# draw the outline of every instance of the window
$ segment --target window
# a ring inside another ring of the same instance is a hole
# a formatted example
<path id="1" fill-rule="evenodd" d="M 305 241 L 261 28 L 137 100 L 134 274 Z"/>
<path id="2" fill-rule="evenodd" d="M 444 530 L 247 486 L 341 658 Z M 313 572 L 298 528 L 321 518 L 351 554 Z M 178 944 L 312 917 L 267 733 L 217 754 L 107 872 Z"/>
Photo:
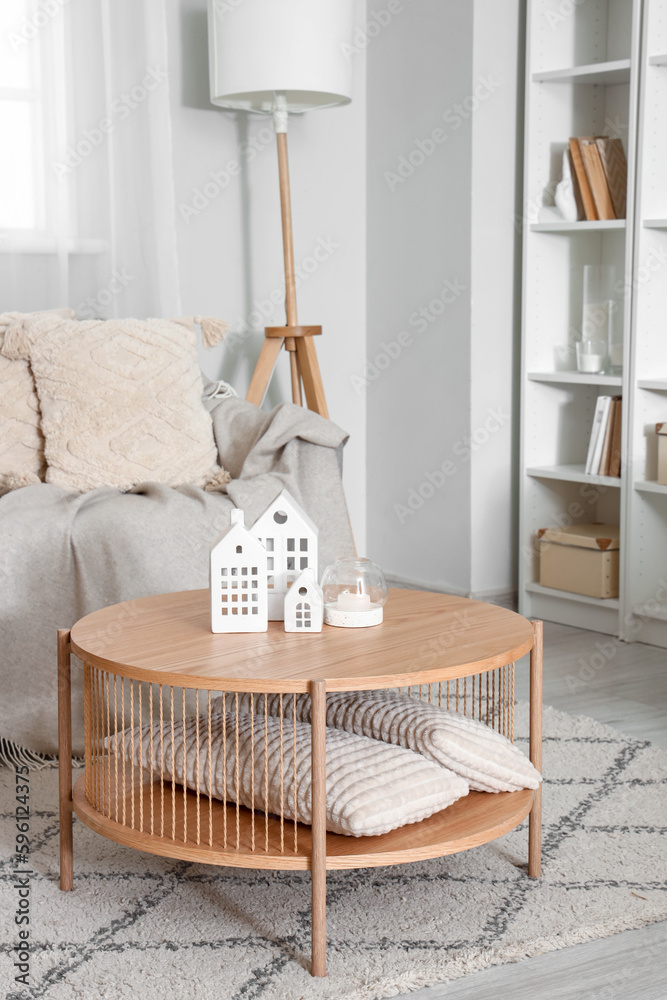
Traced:
<path id="1" fill-rule="evenodd" d="M 272 590 L 270 589 L 275 589 L 275 584 L 274 575 L 273 577 L 272 575 L 267 577 L 267 589 Z"/>
<path id="2" fill-rule="evenodd" d="M 292 556 L 291 557 L 287 557 L 287 570 L 290 571 L 294 571 L 295 567 L 295 558 L 296 557 Z"/>
<path id="3" fill-rule="evenodd" d="M 273 516 L 274 521 L 278 524 L 282 525 L 286 523 L 287 519 L 287 514 L 283 511 L 276 511 Z"/>
<path id="4" fill-rule="evenodd" d="M 287 541 L 287 551 L 294 552 L 295 550 L 295 539 L 293 538 L 288 538 Z"/>
<path id="5" fill-rule="evenodd" d="M 268 552 L 273 552 L 274 550 L 274 539 L 272 538 L 267 538 L 265 541 L 265 547 Z"/>
<path id="6" fill-rule="evenodd" d="M 310 604 L 306 602 L 301 602 L 296 605 L 295 615 L 297 628 L 311 628 L 311 613 Z M 300 588 L 299 593 L 306 590 L 304 588 Z"/>
<path id="7" fill-rule="evenodd" d="M 303 570 L 307 568 L 308 568 L 308 558 L 307 556 L 305 557 L 301 557 L 300 560 L 300 569 Z"/>
<path id="8" fill-rule="evenodd" d="M 241 545 L 237 545 L 236 548 L 236 553 L 238 554 L 242 554 L 243 550 L 242 546 Z"/>
<path id="9" fill-rule="evenodd" d="M 4 195 L 0 202 L 0 229 L 26 235 L 45 231 L 45 197 L 46 191 L 45 158 L 41 133 L 44 117 L 42 85 L 40 77 L 41 50 L 43 41 L 38 30 L 28 41 L 21 33 L 21 26 L 33 14 L 32 5 L 25 0 L 2 0 L 0 7 L 0 34 L 4 41 L 0 66 L 0 128 L 5 138 L 11 137 L 11 153 L 0 158 L 0 189 Z"/>
<path id="10" fill-rule="evenodd" d="M 300 551 L 304 552 L 308 551 L 308 540 L 305 538 L 301 538 L 300 541 Z"/>
<path id="11" fill-rule="evenodd" d="M 270 571 L 274 570 L 274 558 L 272 557 L 268 557 L 267 560 L 267 569 Z"/>

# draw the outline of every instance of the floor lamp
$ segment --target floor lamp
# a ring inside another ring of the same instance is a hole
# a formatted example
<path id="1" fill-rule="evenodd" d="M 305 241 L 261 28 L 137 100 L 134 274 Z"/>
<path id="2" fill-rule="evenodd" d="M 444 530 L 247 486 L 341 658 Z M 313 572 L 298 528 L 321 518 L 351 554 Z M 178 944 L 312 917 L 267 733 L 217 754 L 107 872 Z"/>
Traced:
<path id="1" fill-rule="evenodd" d="M 286 326 L 265 328 L 265 338 L 246 398 L 260 406 L 282 346 L 289 352 L 293 403 L 302 404 L 302 381 L 308 407 L 326 417 L 328 413 L 313 337 L 322 333 L 320 326 L 299 326 L 297 312 L 287 142 L 288 115 L 350 103 L 351 69 L 352 0 L 243 0 L 235 5 L 219 0 L 208 0 L 210 86 L 212 103 L 222 108 L 272 114 L 277 140 L 285 276 Z"/>

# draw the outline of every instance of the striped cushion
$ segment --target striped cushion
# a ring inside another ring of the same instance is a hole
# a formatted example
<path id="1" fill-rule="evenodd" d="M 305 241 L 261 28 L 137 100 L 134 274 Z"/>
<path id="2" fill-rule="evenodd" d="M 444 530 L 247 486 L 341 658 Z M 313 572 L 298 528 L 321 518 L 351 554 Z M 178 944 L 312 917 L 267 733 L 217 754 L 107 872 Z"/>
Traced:
<path id="1" fill-rule="evenodd" d="M 327 726 L 409 749 L 453 771 L 468 782 L 470 789 L 490 792 L 511 791 L 539 787 L 541 776 L 524 754 L 505 737 L 483 723 L 394 691 L 327 692 Z M 297 718 L 303 722 L 310 722 L 310 694 L 296 695 Z M 278 715 L 280 695 L 269 695 L 267 701 L 269 714 Z M 239 701 L 239 711 L 250 712 L 250 694 L 244 694 Z M 287 716 L 292 715 L 291 694 L 284 697 L 283 710 Z M 255 712 L 264 712 L 264 695 L 255 697 Z"/>
<path id="2" fill-rule="evenodd" d="M 424 819 L 440 811 L 468 793 L 467 781 L 413 752 L 339 730 L 326 729 L 326 823 L 328 831 L 357 837 L 382 834 L 398 827 Z M 265 809 L 265 718 L 238 714 L 238 788 L 236 781 L 236 714 L 216 712 L 212 717 L 211 766 L 211 795 L 235 803 Z M 311 767 L 311 726 L 297 722 L 295 742 L 291 719 L 284 722 L 282 763 L 283 783 L 282 807 L 285 818 L 294 819 L 294 755 L 296 742 L 296 776 L 297 820 L 310 824 L 312 820 Z M 153 726 L 152 751 L 154 772 L 159 773 L 162 765 L 165 777 L 196 790 L 197 721 L 195 716 L 185 719 L 185 741 L 182 722 L 175 724 L 173 744 L 170 724 L 164 726 L 162 743 L 159 723 Z M 281 782 L 280 719 L 271 717 L 267 721 L 268 777 L 268 811 L 281 814 Z M 151 725 L 118 733 L 120 751 L 130 763 L 134 745 L 134 763 L 149 769 L 151 757 Z M 208 735 L 208 717 L 199 716 L 199 787 L 202 794 L 209 795 Z M 116 736 L 107 741 L 114 750 Z M 253 740 L 254 744 L 254 801 L 253 794 Z"/>

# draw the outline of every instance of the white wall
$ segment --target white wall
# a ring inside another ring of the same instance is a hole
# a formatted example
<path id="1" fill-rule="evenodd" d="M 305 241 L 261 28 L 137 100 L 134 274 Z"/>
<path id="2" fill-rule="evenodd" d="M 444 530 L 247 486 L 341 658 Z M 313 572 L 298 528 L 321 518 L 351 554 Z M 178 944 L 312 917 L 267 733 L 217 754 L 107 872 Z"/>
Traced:
<path id="1" fill-rule="evenodd" d="M 385 345 L 405 330 L 412 339 L 383 371 L 367 370 L 369 551 L 391 573 L 429 586 L 464 593 L 503 590 L 513 586 L 515 535 L 513 483 L 514 435 L 511 417 L 514 394 L 516 276 L 519 263 L 515 221 L 518 78 L 521 0 L 402 0 L 399 10 L 368 44 L 368 358 L 384 365 Z M 431 304 L 447 280 L 460 292 L 443 306 L 434 318 Z M 369 0 L 369 15 L 381 18 L 387 2 Z M 429 309 L 429 320 L 421 331 L 415 324 L 415 310 Z M 397 173 L 400 162 L 406 179 L 395 182 L 386 173 Z M 436 143 L 428 144 L 433 128 L 440 128 Z"/>
<path id="2" fill-rule="evenodd" d="M 178 207 L 178 246 L 183 312 L 217 316 L 231 321 L 231 331 L 224 346 L 201 354 L 201 365 L 210 378 L 227 378 L 244 396 L 263 337 L 262 326 L 284 324 L 284 309 L 271 303 L 270 293 L 283 289 L 281 228 L 275 144 L 263 118 L 230 113 L 211 107 L 208 95 L 206 0 L 179 0 L 168 5 L 176 196 Z M 366 414 L 364 397 L 355 393 L 349 375 L 363 365 L 366 303 L 365 195 L 366 143 L 365 54 L 354 55 L 353 104 L 291 119 L 289 139 L 296 264 L 304 261 L 306 278 L 298 291 L 299 321 L 321 324 L 325 331 L 316 344 L 331 418 L 352 434 L 345 451 L 345 486 L 357 547 L 365 551 Z M 291 397 L 287 358 L 274 377 L 267 403 L 273 405 Z M 312 251 L 319 246 L 318 256 L 324 258 L 310 275 Z M 245 153 L 242 144 L 254 139 L 255 149 Z M 363 20 L 363 1 L 359 0 L 359 20 Z"/>
<path id="3" fill-rule="evenodd" d="M 456 590 L 466 590 L 470 574 L 469 465 L 453 452 L 469 429 L 470 210 L 471 122 L 451 110 L 470 93 L 473 10 L 469 0 L 403 0 L 402 9 L 368 44 L 368 308 L 367 357 L 374 367 L 367 370 L 369 553 L 390 573 Z M 375 375 L 402 334 L 406 345 L 384 370 Z M 368 16 L 387 8 L 385 0 L 369 0 Z M 446 478 L 439 471 L 444 463 L 451 462 L 455 472 Z M 440 487 L 429 484 L 429 473 L 445 483 Z"/>
<path id="4" fill-rule="evenodd" d="M 471 370 L 470 433 L 476 449 L 471 458 L 471 575 L 469 589 L 474 593 L 501 591 L 515 586 L 518 521 L 518 497 L 516 493 L 516 458 L 518 454 L 518 390 L 517 371 L 520 322 L 520 228 L 515 223 L 515 205 L 521 204 L 522 152 L 520 146 L 523 116 L 523 20 L 521 0 L 474 0 L 473 79 L 498 84 L 491 100 L 480 102 L 472 120 L 472 145 Z"/>

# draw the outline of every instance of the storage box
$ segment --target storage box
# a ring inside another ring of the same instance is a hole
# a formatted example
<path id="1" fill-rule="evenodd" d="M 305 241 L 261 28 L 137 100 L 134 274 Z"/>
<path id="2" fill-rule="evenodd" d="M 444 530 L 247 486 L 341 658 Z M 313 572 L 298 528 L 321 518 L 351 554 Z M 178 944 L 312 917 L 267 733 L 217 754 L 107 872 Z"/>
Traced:
<path id="1" fill-rule="evenodd" d="M 542 586 L 598 598 L 613 598 L 619 595 L 619 526 L 597 523 L 569 527 L 564 529 L 543 529 L 538 532 L 540 555 L 540 582 Z"/>
<path id="2" fill-rule="evenodd" d="M 656 433 L 658 436 L 658 455 L 657 478 L 658 484 L 667 485 L 667 422 L 656 423 Z"/>

